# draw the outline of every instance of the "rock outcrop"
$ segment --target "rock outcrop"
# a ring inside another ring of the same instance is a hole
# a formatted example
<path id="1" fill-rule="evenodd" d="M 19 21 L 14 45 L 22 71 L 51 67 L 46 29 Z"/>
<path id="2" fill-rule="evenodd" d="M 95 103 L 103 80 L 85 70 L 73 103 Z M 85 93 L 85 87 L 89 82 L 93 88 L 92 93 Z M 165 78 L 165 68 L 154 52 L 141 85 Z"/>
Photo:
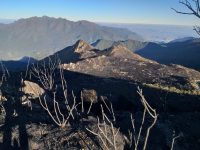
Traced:
<path id="1" fill-rule="evenodd" d="M 29 81 L 26 80 L 22 83 L 24 84 L 22 88 L 22 92 L 26 95 L 34 99 L 37 98 L 39 98 L 39 96 L 42 96 L 45 92 L 43 88 L 42 88 L 36 83 Z"/>
<path id="2" fill-rule="evenodd" d="M 165 86 L 171 86 L 171 84 L 179 88 L 184 89 L 189 89 L 193 88 L 194 90 L 193 82 L 200 79 L 200 72 L 178 65 L 163 65 L 151 60 L 142 57 L 132 52 L 122 45 L 117 45 L 105 50 L 101 51 L 94 49 L 85 42 L 79 40 L 79 43 L 76 43 L 74 47 L 73 53 L 79 52 L 79 59 L 73 62 L 69 63 L 63 63 L 63 68 L 67 70 L 86 74 L 93 75 L 101 77 L 112 78 L 127 80 L 148 84 L 153 84 L 158 83 Z M 78 48 L 78 52 L 75 46 L 80 44 L 82 49 Z M 62 51 L 59 52 L 62 54 Z"/>

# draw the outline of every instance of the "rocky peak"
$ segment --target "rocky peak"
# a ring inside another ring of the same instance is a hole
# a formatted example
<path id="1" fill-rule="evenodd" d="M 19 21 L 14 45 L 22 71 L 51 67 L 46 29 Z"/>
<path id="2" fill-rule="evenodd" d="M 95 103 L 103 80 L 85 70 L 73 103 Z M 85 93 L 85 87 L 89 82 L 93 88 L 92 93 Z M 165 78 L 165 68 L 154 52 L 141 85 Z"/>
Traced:
<path id="1" fill-rule="evenodd" d="M 91 50 L 94 49 L 92 46 L 83 40 L 79 40 L 75 43 L 74 48 L 74 52 L 77 53 L 83 53 Z"/>
<path id="2" fill-rule="evenodd" d="M 117 45 L 115 45 L 108 49 L 107 53 L 108 51 L 108 55 L 109 54 L 113 56 L 121 56 L 123 54 L 131 55 L 130 54 L 132 55 L 133 53 L 125 47 L 123 45 L 119 44 Z"/>
<path id="3" fill-rule="evenodd" d="M 107 56 L 115 57 L 124 58 L 137 60 L 142 61 L 147 61 L 153 63 L 153 61 L 146 59 L 134 53 L 127 48 L 123 45 L 121 44 L 117 44 L 119 45 L 115 45 L 108 49 L 106 53 Z"/>

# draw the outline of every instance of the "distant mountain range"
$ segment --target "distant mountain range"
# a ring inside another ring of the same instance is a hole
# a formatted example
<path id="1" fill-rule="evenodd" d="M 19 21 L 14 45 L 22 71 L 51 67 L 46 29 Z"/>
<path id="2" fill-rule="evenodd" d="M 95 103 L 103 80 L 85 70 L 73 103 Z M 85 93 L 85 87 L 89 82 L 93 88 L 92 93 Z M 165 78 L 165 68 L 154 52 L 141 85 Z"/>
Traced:
<path id="1" fill-rule="evenodd" d="M 170 43 L 183 42 L 185 42 L 191 40 L 195 40 L 197 38 L 193 37 L 183 37 L 185 38 L 181 38 L 175 39 L 169 42 Z"/>
<path id="2" fill-rule="evenodd" d="M 134 40 L 118 41 L 113 41 L 101 39 L 99 40 L 95 41 L 97 42 L 92 43 L 92 47 L 93 46 L 98 49 L 101 50 L 107 49 L 113 46 L 119 45 L 123 45 L 123 46 L 128 48 L 130 50 L 134 52 L 145 47 L 148 43 L 149 42 L 143 42 Z"/>
<path id="3" fill-rule="evenodd" d="M 143 36 L 146 41 L 155 42 L 169 42 L 173 40 L 182 38 L 187 37 L 199 37 L 193 29 L 193 26 L 174 25 L 148 24 L 133 24 L 107 23 L 99 23 L 100 25 L 104 25 L 112 27 L 125 28 L 130 30 Z"/>
<path id="4" fill-rule="evenodd" d="M 198 37 L 198 36 L 194 30 L 193 32 L 193 26 L 174 25 L 150 24 L 138 24 L 114 23 L 96 23 L 102 26 L 114 27 L 127 29 L 142 36 L 145 39 L 143 40 L 154 42 L 168 42 L 173 40 L 182 38 L 187 37 Z M 12 23 L 17 20 L 11 19 L 0 19 L 0 24 L 2 23 L 7 24 Z"/>
<path id="5" fill-rule="evenodd" d="M 1 72 L 3 68 L 4 70 L 5 68 L 9 71 L 22 71 L 28 68 L 27 67 L 27 66 L 37 62 L 38 60 L 35 59 L 31 57 L 26 57 L 26 56 L 18 60 L 13 60 L 1 61 L 0 64 L 1 62 L 0 66 L 1 64 L 0 69 Z"/>
<path id="6" fill-rule="evenodd" d="M 165 44 L 148 43 L 145 47 L 137 51 L 136 53 L 146 58 L 156 61 L 160 63 L 167 64 L 171 64 L 171 63 L 175 64 L 179 64 L 187 67 L 192 68 L 199 70 L 200 70 L 200 39 L 191 39 L 193 40 L 188 40 L 181 42 L 173 42 Z"/>
<path id="7" fill-rule="evenodd" d="M 103 39 L 115 41 L 132 39 L 133 40 L 144 40 L 141 36 L 126 29 L 101 26 L 94 23 L 86 21 L 79 21 L 75 22 L 60 18 L 52 18 L 44 16 L 45 17 L 34 17 L 26 19 L 21 19 L 9 24 L 0 24 L 0 51 L 1 59 L 18 59 L 24 56 L 31 56 L 37 58 L 42 58 L 57 51 L 73 44 L 78 40 L 82 39 L 90 43 L 97 41 L 99 39 Z"/>

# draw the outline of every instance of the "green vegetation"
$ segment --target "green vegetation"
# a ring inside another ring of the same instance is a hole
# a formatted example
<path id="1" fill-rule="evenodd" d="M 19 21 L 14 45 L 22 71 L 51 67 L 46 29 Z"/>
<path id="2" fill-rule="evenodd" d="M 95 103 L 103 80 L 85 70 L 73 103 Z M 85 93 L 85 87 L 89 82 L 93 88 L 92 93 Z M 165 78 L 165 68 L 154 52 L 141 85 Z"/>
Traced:
<path id="1" fill-rule="evenodd" d="M 158 89 L 170 92 L 181 94 L 197 95 L 200 95 L 200 90 L 192 90 L 180 89 L 174 86 L 168 86 L 157 84 L 148 84 L 144 83 L 143 85 L 147 87 L 155 88 Z"/>

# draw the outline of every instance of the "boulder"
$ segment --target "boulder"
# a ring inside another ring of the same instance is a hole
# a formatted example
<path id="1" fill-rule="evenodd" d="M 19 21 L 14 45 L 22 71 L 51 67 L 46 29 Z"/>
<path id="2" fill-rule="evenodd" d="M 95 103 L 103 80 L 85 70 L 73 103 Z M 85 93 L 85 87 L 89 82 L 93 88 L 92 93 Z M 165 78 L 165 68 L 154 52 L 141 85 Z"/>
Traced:
<path id="1" fill-rule="evenodd" d="M 23 83 L 22 91 L 26 97 L 27 96 L 30 97 L 34 99 L 38 98 L 40 96 L 44 95 L 45 91 L 43 88 L 42 88 L 36 83 L 29 81 L 25 80 Z"/>
<path id="2" fill-rule="evenodd" d="M 82 98 L 84 102 L 87 102 L 92 103 L 90 102 L 94 103 L 97 103 L 98 101 L 98 96 L 96 91 L 92 89 L 83 89 L 82 92 Z"/>

